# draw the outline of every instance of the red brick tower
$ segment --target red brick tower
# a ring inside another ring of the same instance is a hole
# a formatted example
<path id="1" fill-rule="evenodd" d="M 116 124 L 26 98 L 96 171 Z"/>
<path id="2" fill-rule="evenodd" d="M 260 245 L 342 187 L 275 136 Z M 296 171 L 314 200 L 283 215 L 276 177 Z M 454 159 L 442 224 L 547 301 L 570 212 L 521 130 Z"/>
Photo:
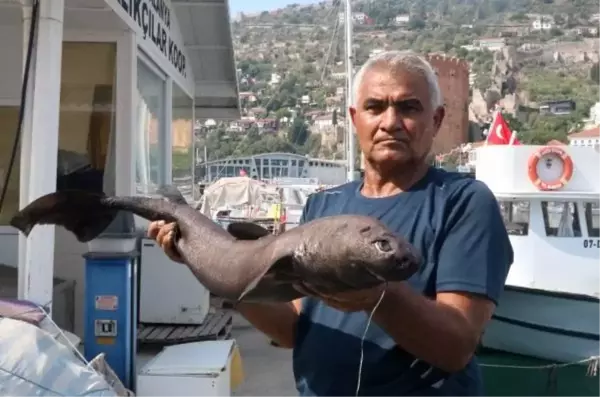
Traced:
<path id="1" fill-rule="evenodd" d="M 427 55 L 426 58 L 437 72 L 439 84 L 443 97 L 446 110 L 446 115 L 439 132 L 434 141 L 432 151 L 434 154 L 447 152 L 455 147 L 468 141 L 468 112 L 469 90 L 469 65 L 467 61 L 458 58 L 441 55 Z"/>

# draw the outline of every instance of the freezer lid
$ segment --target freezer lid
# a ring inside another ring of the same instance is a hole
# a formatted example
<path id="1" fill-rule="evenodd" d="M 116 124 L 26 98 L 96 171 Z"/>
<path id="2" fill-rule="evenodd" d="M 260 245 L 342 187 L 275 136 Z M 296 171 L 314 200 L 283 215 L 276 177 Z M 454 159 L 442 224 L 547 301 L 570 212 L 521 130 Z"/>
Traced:
<path id="1" fill-rule="evenodd" d="M 188 343 L 166 347 L 142 368 L 139 374 L 150 375 L 217 375 L 226 369 L 228 360 L 232 353 L 235 342 L 234 340 L 224 340 L 222 341 L 205 341 Z"/>

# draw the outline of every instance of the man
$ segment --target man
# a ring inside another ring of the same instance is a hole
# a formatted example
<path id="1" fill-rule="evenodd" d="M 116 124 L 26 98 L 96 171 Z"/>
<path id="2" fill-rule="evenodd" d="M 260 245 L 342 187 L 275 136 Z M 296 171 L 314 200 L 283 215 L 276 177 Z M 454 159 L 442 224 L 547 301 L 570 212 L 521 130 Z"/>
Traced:
<path id="1" fill-rule="evenodd" d="M 484 184 L 476 180 L 430 167 L 427 162 L 432 143 L 444 117 L 444 109 L 436 75 L 428 63 L 413 53 L 391 51 L 371 58 L 355 77 L 355 103 L 350 109 L 360 147 L 365 157 L 364 179 L 311 195 L 305 207 L 302 222 L 337 214 L 365 214 L 379 218 L 392 230 L 408 239 L 422 253 L 424 260 L 421 270 L 408 281 L 388 284 L 384 297 L 377 307 L 363 345 L 364 350 L 360 394 L 375 396 L 426 395 L 481 395 L 483 391 L 480 373 L 473 355 L 482 333 L 491 316 L 503 287 L 514 256 L 496 199 Z M 252 324 L 281 346 L 294 349 L 293 364 L 298 391 L 302 396 L 355 395 L 362 337 L 370 314 L 381 296 L 381 288 L 332 296 L 323 296 L 306 284 L 297 287 L 309 293 L 311 297 L 286 304 L 239 304 L 238 309 Z M 171 226 L 152 225 L 149 232 L 174 260 L 180 260 L 171 249 Z"/>

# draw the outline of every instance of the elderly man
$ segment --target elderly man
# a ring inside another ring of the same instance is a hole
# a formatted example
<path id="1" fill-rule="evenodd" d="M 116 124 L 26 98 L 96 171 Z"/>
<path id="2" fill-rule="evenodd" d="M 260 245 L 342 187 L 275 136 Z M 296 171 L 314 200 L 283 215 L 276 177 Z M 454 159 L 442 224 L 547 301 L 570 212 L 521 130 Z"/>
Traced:
<path id="1" fill-rule="evenodd" d="M 336 214 L 364 214 L 379 218 L 392 230 L 408 239 L 425 256 L 421 270 L 406 282 L 390 283 L 380 304 L 381 288 L 333 296 L 324 296 L 306 284 L 297 287 L 309 293 L 310 297 L 286 304 L 239 304 L 238 309 L 247 320 L 281 346 L 293 349 L 293 369 L 299 394 L 305 396 L 355 395 L 362 347 L 364 353 L 360 394 L 375 396 L 430 395 L 481 395 L 483 391 L 480 373 L 474 357 L 474 351 L 496 305 L 513 258 L 513 253 L 496 198 L 484 184 L 476 180 L 428 166 L 427 158 L 445 113 L 436 75 L 427 61 L 412 53 L 391 51 L 374 56 L 364 65 L 355 78 L 355 104 L 349 109 L 365 161 L 364 178 L 312 195 L 305 206 L 302 222 Z M 171 248 L 172 225 L 152 224 L 148 234 L 157 240 L 172 259 L 180 260 Z M 376 305 L 371 326 L 361 344 L 369 314 Z"/>

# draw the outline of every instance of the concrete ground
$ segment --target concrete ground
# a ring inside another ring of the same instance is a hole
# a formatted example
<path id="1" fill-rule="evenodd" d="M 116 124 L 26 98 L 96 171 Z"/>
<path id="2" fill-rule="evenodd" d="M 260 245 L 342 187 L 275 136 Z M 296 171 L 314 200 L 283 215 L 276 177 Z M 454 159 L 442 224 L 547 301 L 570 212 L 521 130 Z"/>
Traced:
<path id="1" fill-rule="evenodd" d="M 297 396 L 292 371 L 292 354 L 291 350 L 278 348 L 271 346 L 268 339 L 264 335 L 257 331 L 239 315 L 234 315 L 234 319 L 232 331 L 232 336 L 237 342 L 240 349 L 244 371 L 244 381 L 240 387 L 231 394 L 237 396 Z M 151 349 L 145 348 L 138 353 L 137 367 L 139 371 L 160 349 Z"/>
<path id="2" fill-rule="evenodd" d="M 296 396 L 297 394 L 294 383 L 292 368 L 292 351 L 288 349 L 283 349 L 272 346 L 266 337 L 251 326 L 240 316 L 235 316 L 234 321 L 233 336 L 239 344 L 245 373 L 245 382 L 232 394 L 238 396 Z"/>

